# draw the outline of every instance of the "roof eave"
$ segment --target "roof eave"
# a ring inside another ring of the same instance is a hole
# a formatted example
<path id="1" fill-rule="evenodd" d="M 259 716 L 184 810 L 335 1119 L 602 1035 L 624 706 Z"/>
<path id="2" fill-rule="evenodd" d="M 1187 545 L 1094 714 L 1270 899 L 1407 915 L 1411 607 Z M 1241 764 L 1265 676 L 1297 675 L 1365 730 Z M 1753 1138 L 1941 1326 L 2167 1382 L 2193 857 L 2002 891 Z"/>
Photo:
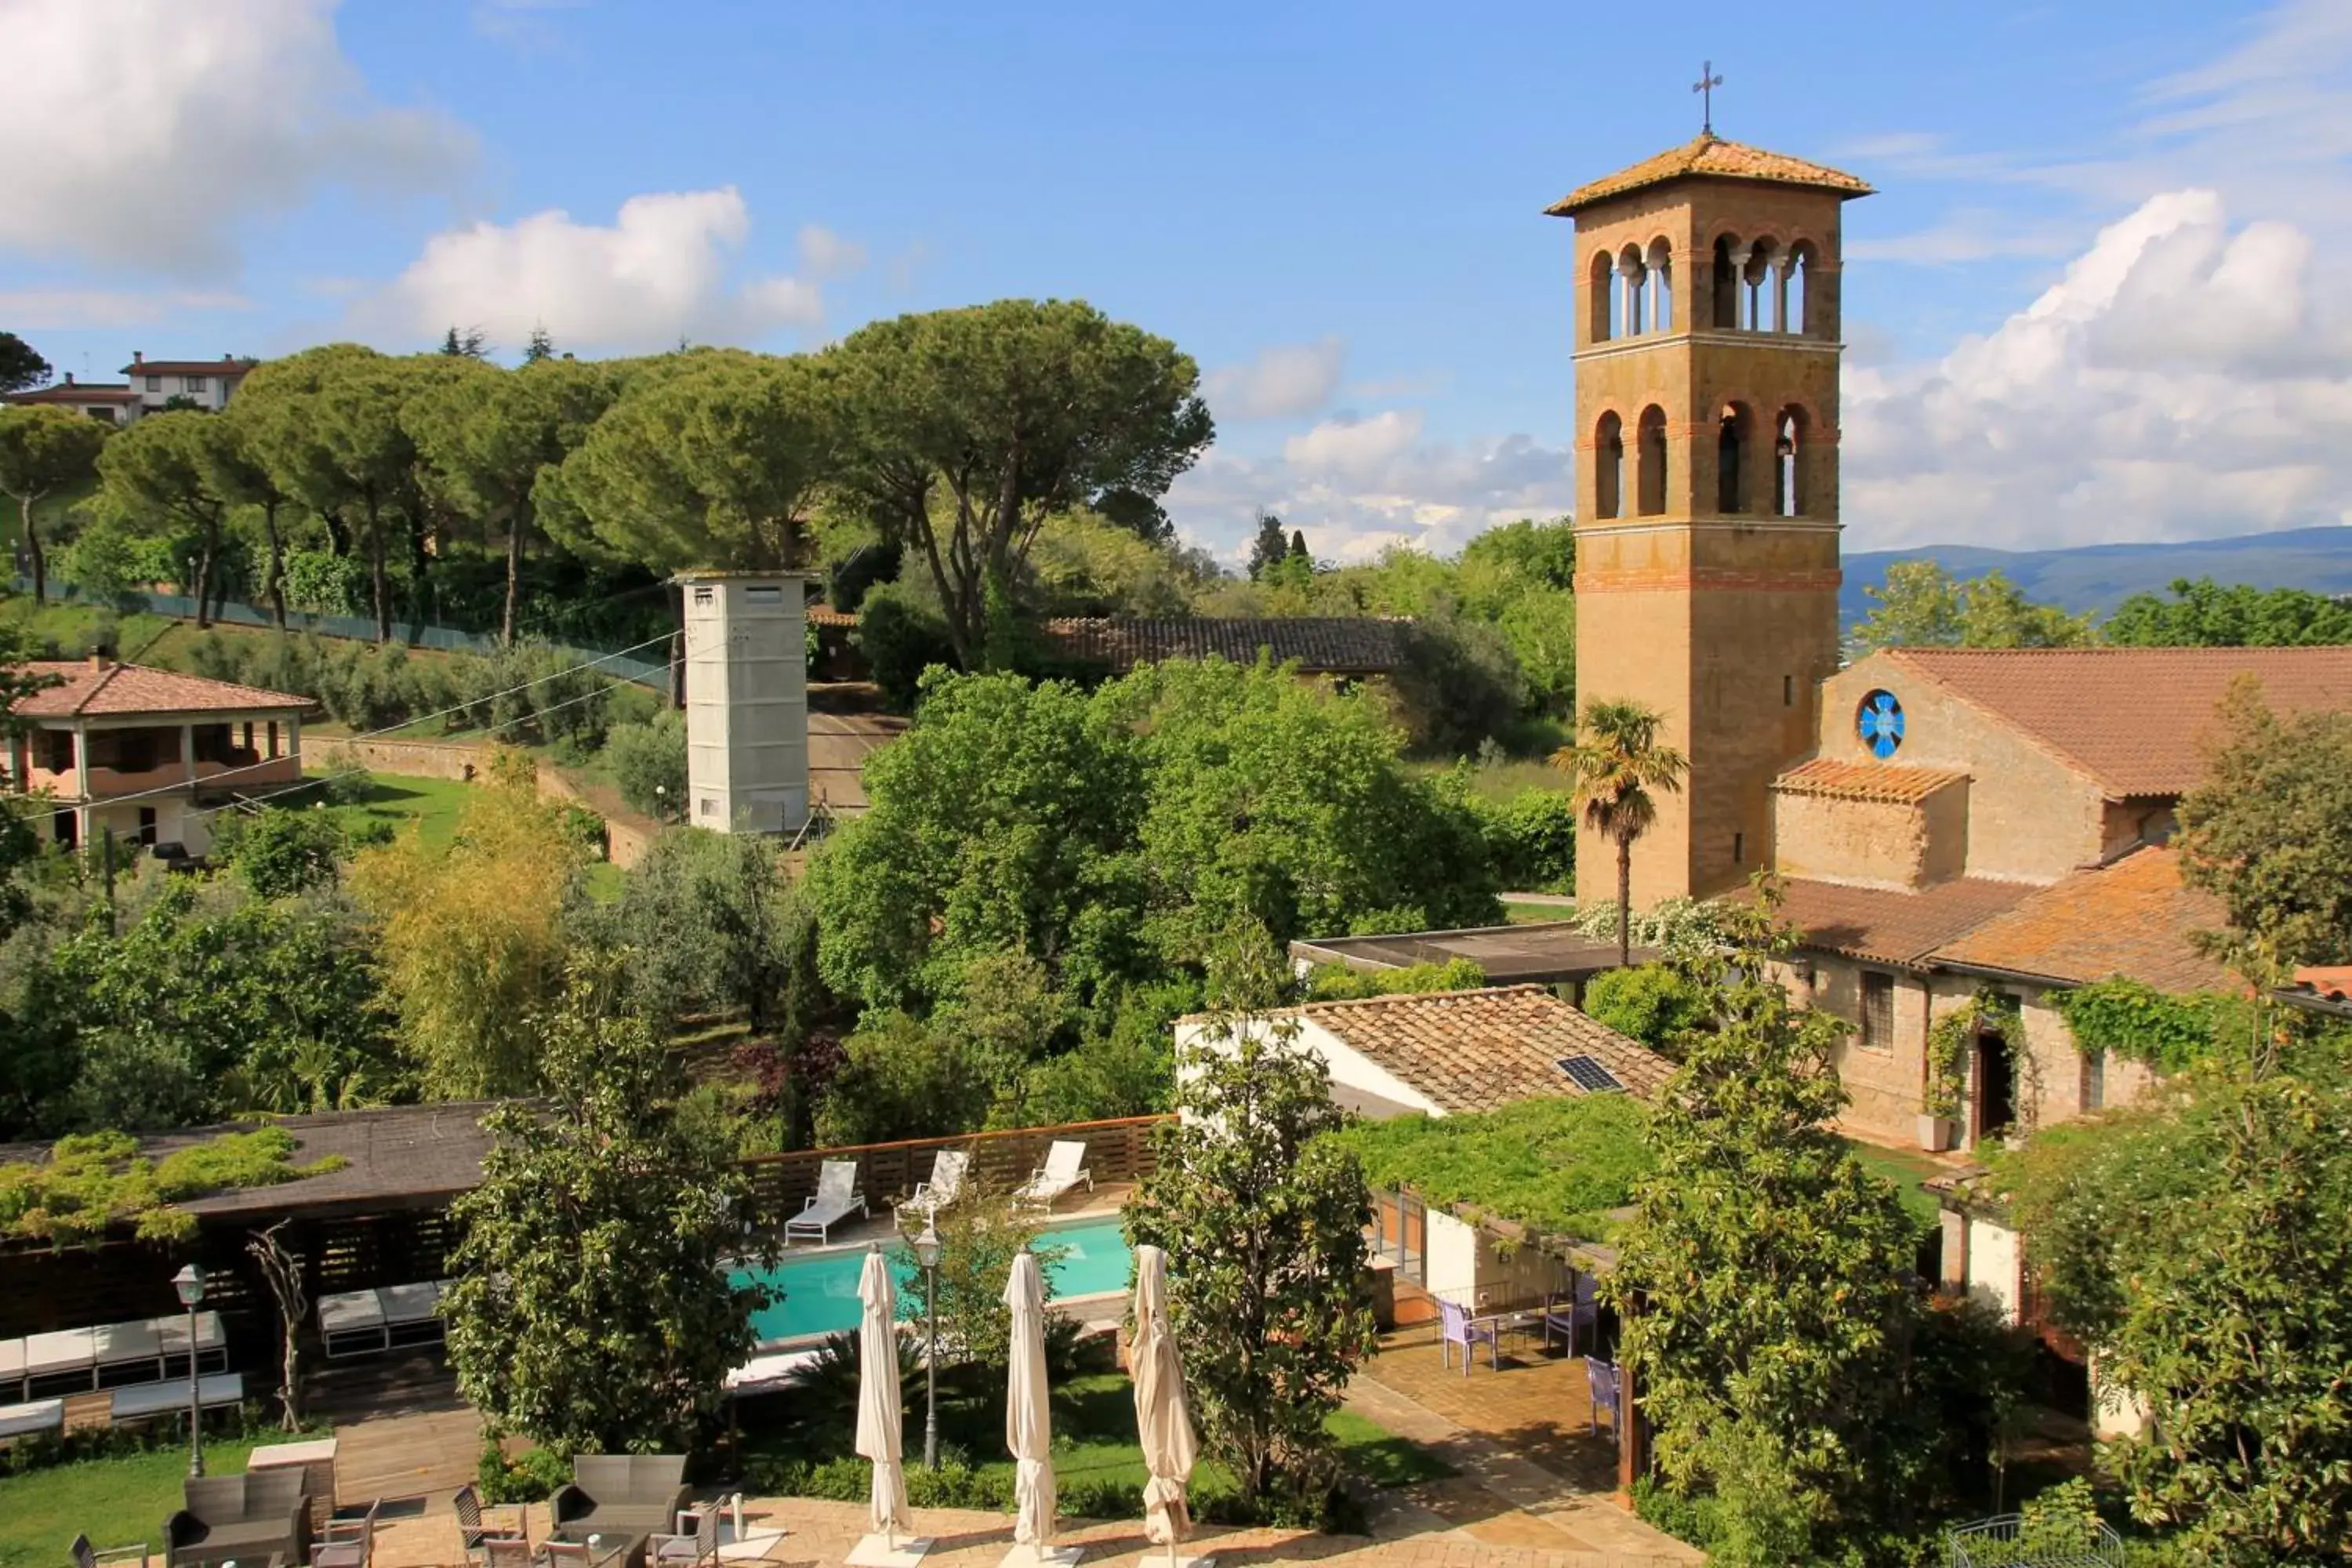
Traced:
<path id="1" fill-rule="evenodd" d="M 1581 212 L 1629 195 L 1684 181 L 1715 181 L 1745 185 L 1760 185 L 1814 191 L 1835 197 L 1842 202 L 1876 195 L 1876 189 L 1864 184 L 1858 188 L 1831 183 L 1710 171 L 1675 171 L 1600 192 L 1590 193 L 1590 186 L 1572 193 L 1543 209 L 1543 216 L 1572 218 Z"/>

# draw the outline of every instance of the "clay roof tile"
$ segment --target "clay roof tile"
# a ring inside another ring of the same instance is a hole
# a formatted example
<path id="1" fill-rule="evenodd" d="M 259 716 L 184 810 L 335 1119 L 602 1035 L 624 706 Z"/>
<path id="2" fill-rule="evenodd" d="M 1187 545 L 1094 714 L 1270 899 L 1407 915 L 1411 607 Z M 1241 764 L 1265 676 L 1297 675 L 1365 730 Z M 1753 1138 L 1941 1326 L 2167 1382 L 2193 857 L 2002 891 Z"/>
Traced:
<path id="1" fill-rule="evenodd" d="M 1548 216 L 1571 216 L 1587 206 L 1641 189 L 1686 177 L 1713 177 L 1808 187 L 1834 192 L 1843 200 L 1874 194 L 1873 187 L 1856 177 L 1816 163 L 1704 133 L 1693 141 L 1580 186 L 1546 209 Z"/>
<path id="2" fill-rule="evenodd" d="M 1585 1093 L 1558 1066 L 1565 1057 L 1591 1056 L 1638 1098 L 1653 1098 L 1675 1070 L 1665 1059 L 1564 1002 L 1542 986 L 1523 985 L 1398 995 L 1306 1005 L 1296 1012 L 1410 1085 L 1450 1113 L 1489 1110 L 1526 1099 Z"/>

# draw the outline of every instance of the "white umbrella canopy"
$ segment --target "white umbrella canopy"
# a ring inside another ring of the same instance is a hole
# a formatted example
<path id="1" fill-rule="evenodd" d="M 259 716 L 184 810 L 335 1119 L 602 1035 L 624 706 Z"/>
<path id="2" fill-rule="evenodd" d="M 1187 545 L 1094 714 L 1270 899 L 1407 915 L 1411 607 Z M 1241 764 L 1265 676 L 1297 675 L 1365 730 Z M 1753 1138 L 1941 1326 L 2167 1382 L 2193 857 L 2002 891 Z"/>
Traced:
<path id="1" fill-rule="evenodd" d="M 1055 1477 L 1052 1465 L 1049 1396 L 1044 1342 L 1045 1296 L 1041 1271 L 1034 1255 L 1024 1247 L 1015 1258 L 1003 1297 L 1012 1317 L 1006 1429 L 1007 1446 L 1016 1461 L 1014 1542 L 1044 1555 L 1055 1537 L 1056 1503 Z"/>
<path id="2" fill-rule="evenodd" d="M 1175 1343 L 1166 1318 L 1166 1254 L 1156 1246 L 1141 1245 L 1135 1247 L 1135 1336 L 1130 1359 L 1139 1441 L 1150 1479 L 1144 1491 L 1147 1539 L 1172 1547 L 1190 1534 L 1191 1524 L 1187 1500 L 1190 1475 L 1197 1461 L 1198 1448 Z"/>
<path id="3" fill-rule="evenodd" d="M 895 1289 L 885 1259 L 878 1247 L 869 1251 L 864 1264 L 858 1291 L 863 1310 L 860 1327 L 860 1379 L 855 1450 L 872 1463 L 871 1529 L 892 1538 L 911 1531 L 902 1458 L 903 1411 L 895 1320 Z"/>

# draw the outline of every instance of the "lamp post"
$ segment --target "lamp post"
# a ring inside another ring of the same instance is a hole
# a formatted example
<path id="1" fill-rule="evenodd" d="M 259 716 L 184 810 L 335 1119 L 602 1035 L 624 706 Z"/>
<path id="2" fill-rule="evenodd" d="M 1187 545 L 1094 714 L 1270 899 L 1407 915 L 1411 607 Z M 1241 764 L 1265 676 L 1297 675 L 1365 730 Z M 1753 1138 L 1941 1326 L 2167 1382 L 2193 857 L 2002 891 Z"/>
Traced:
<path id="1" fill-rule="evenodd" d="M 927 1215 L 923 1230 L 912 1244 L 925 1278 L 927 1318 L 925 1469 L 938 1470 L 938 1430 L 936 1388 L 937 1320 L 937 1271 L 942 1252 L 942 1242 L 935 1227 L 935 1214 Z"/>
<path id="2" fill-rule="evenodd" d="M 207 1280 L 206 1272 L 194 1262 L 184 1265 L 173 1279 L 173 1288 L 188 1314 L 187 1349 L 189 1359 L 189 1418 L 191 1447 L 189 1471 L 191 1479 L 205 1476 L 201 1437 L 201 1408 L 197 1339 L 197 1310 L 204 1298 Z"/>

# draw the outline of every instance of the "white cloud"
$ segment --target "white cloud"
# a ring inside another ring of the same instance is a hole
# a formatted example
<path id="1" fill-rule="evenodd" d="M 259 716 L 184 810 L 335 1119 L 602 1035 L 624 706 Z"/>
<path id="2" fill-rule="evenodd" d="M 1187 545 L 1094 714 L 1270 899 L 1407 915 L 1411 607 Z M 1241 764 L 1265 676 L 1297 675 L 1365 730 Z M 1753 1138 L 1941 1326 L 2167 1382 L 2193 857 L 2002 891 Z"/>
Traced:
<path id="1" fill-rule="evenodd" d="M 843 237 L 822 225 L 809 224 L 798 230 L 797 242 L 803 267 L 813 278 L 825 282 L 851 275 L 864 268 L 868 257 L 864 246 Z"/>
<path id="2" fill-rule="evenodd" d="M 732 264 L 751 229 L 748 208 L 735 187 L 635 195 L 622 204 L 613 226 L 579 223 L 560 209 L 538 213 L 507 225 L 484 222 L 436 235 L 394 282 L 362 308 L 361 320 L 383 331 L 431 336 L 452 323 L 480 326 L 494 342 L 519 343 L 541 325 L 565 349 L 629 352 L 661 349 L 680 339 L 747 343 L 787 327 L 814 328 L 823 324 L 823 297 L 816 282 L 786 275 L 739 279 Z"/>
<path id="3" fill-rule="evenodd" d="M 1986 336 L 1967 338 L 1933 365 L 1846 368 L 1843 439 L 1843 511 L 1859 546 L 1960 542 L 2014 547 L 2235 533 L 2255 529 L 2352 522 L 2352 322 L 2336 304 L 2352 280 L 2346 268 L 2315 268 L 2311 237 L 2292 225 L 2262 221 L 2232 228 L 2219 195 L 2192 188 L 2158 195 L 2105 230 L 2042 296 Z"/>
<path id="4" fill-rule="evenodd" d="M 1458 444 L 1425 441 L 1423 416 L 1417 411 L 1394 411 L 1360 421 L 1328 421 L 1287 440 L 1278 455 L 1251 459 L 1217 448 L 1179 479 L 1168 498 L 1168 510 L 1189 539 L 1225 554 L 1245 550 L 1258 508 L 1276 512 L 1287 526 L 1303 529 L 1318 558 L 1346 561 L 1370 558 L 1390 545 L 1407 544 L 1439 553 L 1450 552 L 1489 526 L 1526 516 L 1549 517 L 1568 511 L 1573 497 L 1571 454 L 1523 434 Z"/>
<path id="5" fill-rule="evenodd" d="M 177 274 L 226 271 L 235 260 L 235 233 L 251 216 L 296 207 L 324 184 L 400 189 L 427 188 L 449 180 L 473 155 L 472 133 L 438 112 L 377 104 L 336 41 L 332 0 L 14 0 L 0 7 L 0 58 L 8 61 L 8 89 L 0 94 L 0 148 L 6 149 L 0 182 L 0 248 Z"/>
<path id="6" fill-rule="evenodd" d="M 1347 353 L 1345 339 L 1328 335 L 1314 342 L 1269 346 L 1247 363 L 1213 371 L 1206 379 L 1206 397 L 1217 418 L 1235 420 L 1293 417 L 1318 412 L 1328 405 L 1340 380 Z"/>
<path id="7" fill-rule="evenodd" d="M 97 289 L 36 288 L 0 291 L 0 317 L 25 330 L 116 329 L 151 323 L 180 312 L 251 310 L 253 301 L 236 293 L 188 290 L 140 291 Z"/>

